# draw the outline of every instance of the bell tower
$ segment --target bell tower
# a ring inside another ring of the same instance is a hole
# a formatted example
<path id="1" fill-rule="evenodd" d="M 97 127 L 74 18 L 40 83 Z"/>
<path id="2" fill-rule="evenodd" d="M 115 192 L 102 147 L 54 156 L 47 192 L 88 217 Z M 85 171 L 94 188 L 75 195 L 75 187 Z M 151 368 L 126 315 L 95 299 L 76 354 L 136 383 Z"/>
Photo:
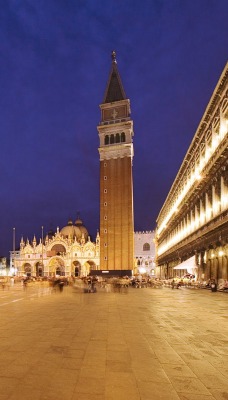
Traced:
<path id="1" fill-rule="evenodd" d="M 130 101 L 126 96 L 117 67 L 116 54 L 113 50 L 112 55 L 112 64 L 103 102 L 100 106 L 101 112 L 101 120 L 97 128 L 99 136 L 100 174 L 100 270 L 133 270 L 134 266 L 134 223 L 133 200 L 133 179 L 132 175 L 133 147 L 133 122 L 130 116 Z"/>

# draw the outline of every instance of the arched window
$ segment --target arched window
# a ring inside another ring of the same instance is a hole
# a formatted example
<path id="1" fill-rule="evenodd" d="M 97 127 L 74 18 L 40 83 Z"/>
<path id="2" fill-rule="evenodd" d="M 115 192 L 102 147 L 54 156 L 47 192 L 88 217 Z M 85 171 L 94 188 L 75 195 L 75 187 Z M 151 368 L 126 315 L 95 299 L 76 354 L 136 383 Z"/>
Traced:
<path id="1" fill-rule="evenodd" d="M 51 248 L 51 252 L 56 255 L 56 254 L 61 255 L 66 253 L 66 248 L 61 244 L 56 244 Z"/>
<path id="2" fill-rule="evenodd" d="M 207 130 L 206 139 L 206 144 L 209 146 L 211 146 L 212 138 L 212 134 L 210 130 L 208 132 Z"/>
<path id="3" fill-rule="evenodd" d="M 114 144 L 114 134 L 111 134 L 110 140 L 110 144 Z"/>
<path id="4" fill-rule="evenodd" d="M 125 134 L 123 131 L 121 134 L 121 142 L 125 142 L 126 140 Z"/>
<path id="5" fill-rule="evenodd" d="M 212 125 L 212 131 L 215 133 L 219 134 L 220 124 L 220 120 L 219 116 L 218 116 L 214 118 Z"/>
<path id="6" fill-rule="evenodd" d="M 148 243 L 144 243 L 143 247 L 143 251 L 147 251 L 150 250 L 150 244 Z"/>
<path id="7" fill-rule="evenodd" d="M 116 141 L 115 139 L 116 143 L 120 143 L 120 135 L 118 132 L 116 135 Z"/>
<path id="8" fill-rule="evenodd" d="M 106 135 L 105 138 L 105 145 L 108 145 L 109 143 L 109 135 Z"/>
<path id="9" fill-rule="evenodd" d="M 200 153 L 201 157 L 204 157 L 205 155 L 205 142 L 202 142 L 200 145 Z"/>
<path id="10" fill-rule="evenodd" d="M 228 99 L 226 98 L 225 98 L 222 105 L 222 113 L 225 118 L 228 118 Z"/>

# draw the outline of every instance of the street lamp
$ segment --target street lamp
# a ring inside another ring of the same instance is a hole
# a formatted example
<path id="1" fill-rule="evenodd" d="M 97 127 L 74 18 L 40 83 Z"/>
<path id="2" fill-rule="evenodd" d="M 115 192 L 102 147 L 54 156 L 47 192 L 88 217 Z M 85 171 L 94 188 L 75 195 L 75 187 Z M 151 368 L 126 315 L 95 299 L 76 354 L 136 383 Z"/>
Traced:
<path id="1" fill-rule="evenodd" d="M 16 272 L 15 259 L 15 226 L 13 229 L 13 273 L 15 276 Z"/>
<path id="2" fill-rule="evenodd" d="M 42 233 L 42 276 L 44 272 L 43 258 L 43 226 L 41 227 Z"/>

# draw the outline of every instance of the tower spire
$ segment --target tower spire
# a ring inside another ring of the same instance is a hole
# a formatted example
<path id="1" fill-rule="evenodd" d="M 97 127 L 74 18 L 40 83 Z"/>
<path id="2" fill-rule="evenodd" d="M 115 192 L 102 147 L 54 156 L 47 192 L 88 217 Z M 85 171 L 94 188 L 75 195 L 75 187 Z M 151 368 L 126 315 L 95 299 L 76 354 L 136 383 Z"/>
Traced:
<path id="1" fill-rule="evenodd" d="M 106 89 L 103 103 L 111 103 L 116 101 L 120 101 L 126 99 L 126 96 L 121 80 L 118 70 L 117 65 L 116 55 L 116 51 L 113 50 L 111 54 L 112 62 L 112 64 L 108 82 Z"/>

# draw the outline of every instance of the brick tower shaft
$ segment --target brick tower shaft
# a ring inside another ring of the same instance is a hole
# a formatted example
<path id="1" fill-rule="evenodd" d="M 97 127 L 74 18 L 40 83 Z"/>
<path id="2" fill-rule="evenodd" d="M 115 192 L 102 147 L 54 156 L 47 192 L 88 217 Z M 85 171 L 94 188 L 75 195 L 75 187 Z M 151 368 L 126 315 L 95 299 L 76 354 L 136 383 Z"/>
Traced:
<path id="1" fill-rule="evenodd" d="M 119 74 L 114 51 L 113 51 L 112 58 L 112 66 L 105 94 L 104 101 L 100 106 L 101 110 L 101 121 L 98 128 L 100 143 L 99 151 L 100 157 L 100 269 L 105 270 L 133 270 L 134 256 L 134 224 L 133 201 L 133 182 L 132 171 L 133 149 L 132 136 L 133 138 L 133 123 L 130 117 L 130 101 L 126 97 Z"/>

